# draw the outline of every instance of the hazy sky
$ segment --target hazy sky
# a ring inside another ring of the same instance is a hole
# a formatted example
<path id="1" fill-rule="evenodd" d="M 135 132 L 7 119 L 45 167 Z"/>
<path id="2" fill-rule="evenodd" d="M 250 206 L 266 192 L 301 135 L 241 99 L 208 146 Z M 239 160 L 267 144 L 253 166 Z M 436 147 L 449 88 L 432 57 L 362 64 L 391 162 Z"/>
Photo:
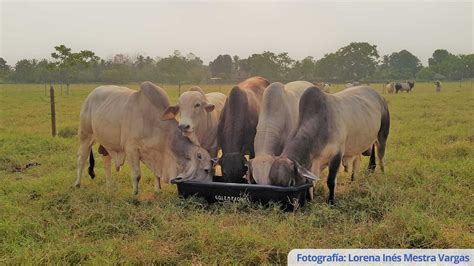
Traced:
<path id="1" fill-rule="evenodd" d="M 64 44 L 76 51 L 87 49 L 106 59 L 118 53 L 124 53 L 133 56 L 139 53 L 153 57 L 169 56 L 176 48 L 184 54 L 192 52 L 201 57 L 206 64 L 220 54 L 238 55 L 244 57 L 267 50 L 275 52 L 288 52 L 294 59 L 301 59 L 307 56 L 318 58 L 354 41 L 364 41 L 377 45 L 380 56 L 404 49 L 411 51 L 425 64 L 435 49 L 445 48 L 456 54 L 473 53 L 474 47 L 473 15 L 474 11 L 473 2 L 374 2 L 329 2 L 315 1 L 270 3 L 266 2 L 122 2 L 115 1 L 101 2 L 11 2 L 0 0 L 1 17 L 0 22 L 0 56 L 6 59 L 11 66 L 23 58 L 49 58 L 55 44 Z"/>

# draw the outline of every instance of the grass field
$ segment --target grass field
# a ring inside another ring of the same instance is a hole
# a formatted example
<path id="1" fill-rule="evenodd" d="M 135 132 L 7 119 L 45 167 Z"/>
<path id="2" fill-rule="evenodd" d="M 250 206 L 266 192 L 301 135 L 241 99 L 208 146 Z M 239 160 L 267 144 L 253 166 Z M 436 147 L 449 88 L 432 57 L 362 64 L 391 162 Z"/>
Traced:
<path id="1" fill-rule="evenodd" d="M 315 201 L 296 213 L 282 213 L 277 206 L 266 209 L 243 202 L 220 204 L 209 206 L 197 200 L 179 200 L 174 185 L 165 185 L 161 192 L 155 194 L 151 172 L 143 166 L 144 176 L 141 180 L 139 201 L 132 200 L 132 189 L 128 166 L 114 175 L 115 189 L 106 190 L 102 162 L 97 160 L 95 181 L 85 177 L 81 188 L 76 190 L 71 188 L 75 178 L 78 116 L 82 102 L 95 85 L 71 85 L 70 95 L 61 95 L 57 87 L 57 118 L 58 130 L 63 137 L 51 138 L 50 133 L 50 119 L 48 98 L 44 93 L 44 85 L 0 85 L 0 264 L 49 263 L 85 263 L 89 264 L 140 263 L 286 263 L 287 253 L 293 248 L 474 248 L 474 89 L 472 83 L 444 83 L 442 93 L 436 93 L 432 83 L 418 83 L 411 94 L 383 94 L 388 100 L 392 119 L 386 157 L 386 174 L 381 174 L 379 169 L 371 175 L 362 169 L 355 182 L 350 182 L 349 174 L 339 172 L 336 190 L 337 206 L 325 205 L 326 192 L 325 177 L 317 186 Z M 173 103 L 178 99 L 177 86 L 165 86 Z M 206 91 L 218 90 L 219 86 L 203 86 Z M 362 167 L 366 168 L 369 159 L 363 158 Z M 382 84 L 374 84 L 374 88 L 381 91 Z M 341 90 L 340 84 L 331 91 Z M 222 86 L 224 92 L 231 86 Z"/>

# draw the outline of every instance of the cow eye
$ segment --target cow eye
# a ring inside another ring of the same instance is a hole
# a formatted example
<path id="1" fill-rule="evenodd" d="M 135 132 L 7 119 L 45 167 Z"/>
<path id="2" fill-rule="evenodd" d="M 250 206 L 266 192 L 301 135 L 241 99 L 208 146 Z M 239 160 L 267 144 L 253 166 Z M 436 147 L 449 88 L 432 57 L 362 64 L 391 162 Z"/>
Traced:
<path id="1" fill-rule="evenodd" d="M 201 153 L 197 153 L 197 158 L 200 160 L 202 160 L 202 157 Z"/>
<path id="2" fill-rule="evenodd" d="M 200 107 L 200 103 L 196 103 L 198 104 L 194 104 L 196 105 L 193 107 L 198 108 Z"/>

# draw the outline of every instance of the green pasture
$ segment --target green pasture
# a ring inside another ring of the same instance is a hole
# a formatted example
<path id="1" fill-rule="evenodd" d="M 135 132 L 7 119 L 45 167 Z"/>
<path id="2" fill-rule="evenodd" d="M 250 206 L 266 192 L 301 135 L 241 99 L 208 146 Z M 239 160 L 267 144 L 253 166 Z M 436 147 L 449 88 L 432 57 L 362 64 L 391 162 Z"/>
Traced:
<path id="1" fill-rule="evenodd" d="M 51 137 L 49 96 L 45 95 L 44 85 L 0 84 L 0 264 L 24 264 L 37 263 L 64 264 L 68 263 L 101 264 L 131 263 L 150 264 L 169 263 L 173 264 L 286 263 L 287 253 L 293 248 L 472 248 L 474 244 L 474 90 L 472 82 L 444 82 L 442 92 L 436 93 L 433 83 L 418 83 L 411 93 L 388 94 L 382 92 L 383 84 L 372 84 L 388 100 L 391 116 L 391 126 L 386 155 L 386 173 L 367 174 L 368 157 L 363 159 L 363 168 L 354 182 L 350 182 L 350 175 L 341 171 L 338 176 L 336 191 L 337 206 L 330 206 L 325 203 L 327 191 L 324 178 L 317 186 L 315 199 L 306 207 L 293 213 L 282 213 L 277 206 L 266 208 L 244 202 L 208 205 L 198 200 L 185 200 L 178 198 L 175 186 L 166 184 L 158 194 L 154 192 L 152 174 L 144 167 L 138 200 L 133 200 L 131 182 L 128 165 L 113 175 L 115 183 L 113 189 L 106 189 L 102 161 L 97 159 L 95 181 L 85 176 L 80 189 L 70 188 L 75 179 L 78 117 L 82 101 L 97 84 L 71 84 L 69 96 L 56 85 L 57 125 L 59 136 Z M 202 85 L 205 91 L 228 91 L 232 85 Z M 172 102 L 177 102 L 178 86 L 164 84 Z M 332 92 L 343 89 L 343 84 L 331 87 Z M 191 85 L 182 85 L 180 89 L 185 90 Z M 130 84 L 136 90 L 140 84 Z"/>

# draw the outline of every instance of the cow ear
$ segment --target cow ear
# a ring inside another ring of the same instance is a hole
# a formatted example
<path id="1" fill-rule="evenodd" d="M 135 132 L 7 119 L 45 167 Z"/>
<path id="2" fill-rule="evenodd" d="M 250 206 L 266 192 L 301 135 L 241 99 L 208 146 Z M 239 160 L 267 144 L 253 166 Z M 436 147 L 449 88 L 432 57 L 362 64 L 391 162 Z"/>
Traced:
<path id="1" fill-rule="evenodd" d="M 164 112 L 161 118 L 163 120 L 169 120 L 174 119 L 176 115 L 179 111 L 179 106 L 177 105 L 173 106 L 169 106 Z"/>
<path id="2" fill-rule="evenodd" d="M 207 112 L 211 112 L 215 109 L 215 105 L 214 104 L 206 103 L 205 107 L 204 107 Z"/>
<path id="3" fill-rule="evenodd" d="M 297 170 L 297 174 L 300 175 L 300 176 L 310 180 L 315 181 L 319 180 L 320 178 L 316 176 L 311 172 L 307 169 L 297 162 L 295 162 L 296 170 Z"/>

